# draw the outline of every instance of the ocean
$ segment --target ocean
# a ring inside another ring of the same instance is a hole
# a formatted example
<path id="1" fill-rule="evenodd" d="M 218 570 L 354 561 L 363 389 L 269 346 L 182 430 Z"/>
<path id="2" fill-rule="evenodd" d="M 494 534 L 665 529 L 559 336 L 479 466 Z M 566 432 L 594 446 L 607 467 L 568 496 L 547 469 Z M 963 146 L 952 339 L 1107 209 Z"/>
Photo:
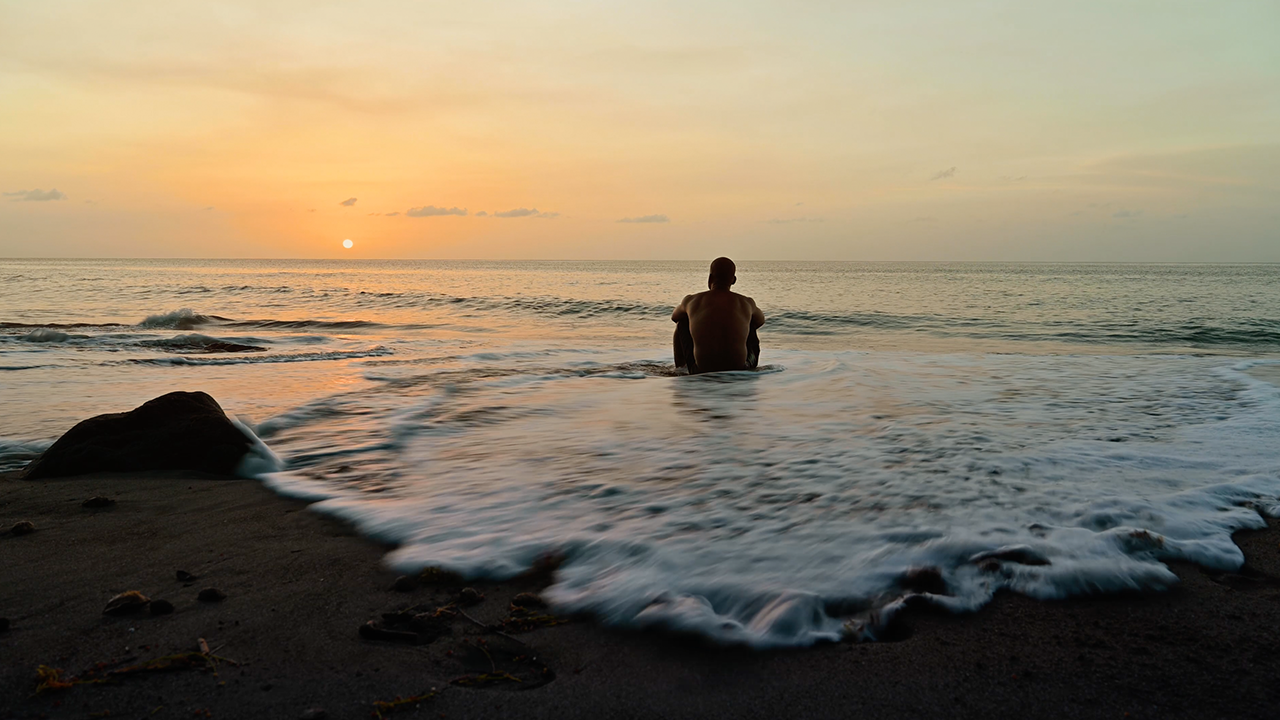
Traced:
<path id="1" fill-rule="evenodd" d="M 404 572 L 435 565 L 479 578 L 508 578 L 551 556 L 562 563 L 546 595 L 558 610 L 589 612 L 609 625 L 671 629 L 759 647 L 798 646 L 849 636 L 875 640 L 921 568 L 936 569 L 946 589 L 929 600 L 960 612 L 979 608 L 1002 588 L 1042 599 L 1167 587 L 1177 580 L 1163 563 L 1177 558 L 1228 570 L 1244 560 L 1229 536 L 1280 508 L 1280 265 L 983 264 L 740 262 L 738 291 L 754 297 L 767 316 L 758 370 L 678 377 L 671 364 L 671 308 L 682 296 L 705 288 L 706 262 L 0 260 L 0 469 L 17 469 L 78 421 L 94 414 L 127 410 L 170 390 L 205 390 L 271 449 L 243 472 L 398 546 L 385 561 Z"/>

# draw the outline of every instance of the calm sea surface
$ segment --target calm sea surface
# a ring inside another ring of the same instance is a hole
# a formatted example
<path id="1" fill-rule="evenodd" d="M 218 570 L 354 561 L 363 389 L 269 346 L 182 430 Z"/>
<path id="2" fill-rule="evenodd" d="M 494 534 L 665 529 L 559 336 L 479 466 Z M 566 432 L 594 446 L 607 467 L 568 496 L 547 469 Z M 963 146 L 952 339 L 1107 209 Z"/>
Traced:
<path id="1" fill-rule="evenodd" d="M 753 296 L 767 315 L 760 371 L 677 378 L 670 363 L 671 306 L 705 285 L 706 263 L 574 262 L 102 261 L 0 260 L 0 469 L 18 467 L 77 421 L 93 414 L 125 410 L 170 390 L 206 390 L 278 454 L 285 469 L 261 475 L 273 489 L 320 500 L 316 508 L 350 519 L 370 535 L 401 543 L 387 562 L 405 569 L 438 564 L 476 576 L 511 576 L 548 552 L 567 557 L 549 596 L 563 609 L 585 610 L 618 625 L 675 627 L 760 646 L 806 644 L 852 632 L 869 636 L 900 594 L 896 581 L 909 567 L 939 567 L 950 588 L 938 601 L 960 610 L 979 607 L 1000 587 L 1040 597 L 1166 586 L 1175 579 L 1160 561 L 1177 557 L 1226 568 L 1242 561 L 1230 531 L 1258 524 L 1280 495 L 1280 391 L 1267 381 L 1280 370 L 1280 265 L 1077 265 L 743 262 L 736 290 Z M 984 553 L 1002 550 L 1029 562 L 980 563 Z"/>

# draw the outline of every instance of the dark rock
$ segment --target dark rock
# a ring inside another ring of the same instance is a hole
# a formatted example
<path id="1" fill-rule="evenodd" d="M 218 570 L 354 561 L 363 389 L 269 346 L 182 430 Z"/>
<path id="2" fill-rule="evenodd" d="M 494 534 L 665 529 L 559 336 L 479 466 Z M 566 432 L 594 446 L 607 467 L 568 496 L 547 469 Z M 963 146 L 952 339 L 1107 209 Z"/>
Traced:
<path id="1" fill-rule="evenodd" d="M 936 567 L 917 567 L 907 570 L 899 580 L 899 586 L 904 590 L 920 593 L 947 594 L 947 586 L 940 570 Z"/>
<path id="2" fill-rule="evenodd" d="M 9 629 L 11 624 L 9 618 L 0 617 L 0 633 L 7 632 Z"/>
<path id="3" fill-rule="evenodd" d="M 198 579 L 198 576 L 192 574 L 184 570 L 176 570 L 176 579 L 182 582 L 190 582 Z"/>
<path id="4" fill-rule="evenodd" d="M 511 605 L 516 607 L 535 608 L 539 608 L 546 607 L 546 603 L 538 594 L 527 592 L 523 592 L 514 596 L 511 601 Z"/>
<path id="5" fill-rule="evenodd" d="M 214 587 L 209 587 L 201 590 L 198 594 L 197 599 L 204 602 L 217 602 L 227 598 L 226 594 Z"/>
<path id="6" fill-rule="evenodd" d="M 161 470 L 191 470 L 230 476 L 252 444 L 249 438 L 231 423 L 215 400 L 204 392 L 173 392 L 154 399 L 129 412 L 100 415 L 78 423 L 24 469 L 22 478 L 35 479 L 92 473 Z"/>
<path id="7" fill-rule="evenodd" d="M 160 599 L 150 601 L 149 608 L 151 615 L 158 616 L 171 614 L 174 610 L 174 606 L 171 602 Z"/>
<path id="8" fill-rule="evenodd" d="M 419 582 L 418 578 L 411 576 L 399 576 L 394 582 L 391 589 L 397 592 L 410 592 L 419 588 Z"/>
<path id="9" fill-rule="evenodd" d="M 108 507 L 116 504 L 116 500 L 103 496 L 94 496 L 82 502 L 82 507 L 93 509 Z"/>
<path id="10" fill-rule="evenodd" d="M 369 621 L 360 627 L 359 632 L 360 637 L 369 640 L 378 640 L 416 645 L 420 643 L 418 634 L 413 632 L 390 630 L 380 627 L 373 621 Z"/>
<path id="11" fill-rule="evenodd" d="M 15 536 L 22 536 L 30 534 L 34 532 L 36 528 L 33 522 L 27 521 L 19 521 L 12 526 L 10 530 L 11 534 Z"/>
<path id="12" fill-rule="evenodd" d="M 324 720 L 328 717 L 327 712 L 323 708 L 313 707 L 304 711 L 298 716 L 300 720 Z"/>
<path id="13" fill-rule="evenodd" d="M 134 589 L 117 595 L 110 599 L 104 609 L 104 614 L 118 616 L 136 613 L 145 609 L 150 601 L 145 595 Z"/>
<path id="14" fill-rule="evenodd" d="M 478 604 L 484 600 L 484 595 L 475 589 L 470 587 L 464 587 L 459 593 L 457 601 L 460 604 L 466 606 Z"/>

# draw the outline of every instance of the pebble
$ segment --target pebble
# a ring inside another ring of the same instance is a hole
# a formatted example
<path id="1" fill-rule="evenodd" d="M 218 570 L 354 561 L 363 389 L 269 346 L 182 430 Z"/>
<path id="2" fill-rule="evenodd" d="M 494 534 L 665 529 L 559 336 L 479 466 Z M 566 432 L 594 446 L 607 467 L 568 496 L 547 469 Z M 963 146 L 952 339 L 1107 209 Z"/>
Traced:
<path id="1" fill-rule="evenodd" d="M 35 531 L 35 524 L 29 521 L 19 521 L 12 526 L 10 530 L 11 534 L 15 536 L 20 536 L 27 535 Z"/>
<path id="2" fill-rule="evenodd" d="M 161 599 L 151 601 L 149 608 L 151 615 L 156 616 L 171 614 L 174 610 L 174 606 L 171 602 Z"/>
<path id="3" fill-rule="evenodd" d="M 541 608 L 546 606 L 546 602 L 541 597 L 535 593 L 527 592 L 523 592 L 514 596 L 511 601 L 511 605 L 516 607 L 535 608 Z"/>
<path id="4" fill-rule="evenodd" d="M 176 579 L 182 582 L 189 582 L 198 579 L 198 576 L 192 574 L 184 570 L 180 569 L 176 571 Z"/>
<path id="5" fill-rule="evenodd" d="M 458 603 L 465 605 L 474 605 L 484 601 L 484 595 L 474 588 L 466 587 L 460 591 L 458 598 Z"/>
<path id="6" fill-rule="evenodd" d="M 110 599 L 102 612 L 109 615 L 125 615 L 139 612 L 145 608 L 151 600 L 138 591 L 132 590 L 118 594 Z"/>
<path id="7" fill-rule="evenodd" d="M 417 589 L 419 585 L 418 579 L 411 576 L 403 575 L 396 578 L 391 588 L 395 592 L 410 592 Z"/>
<path id="8" fill-rule="evenodd" d="M 216 588 L 210 587 L 200 590 L 197 597 L 198 600 L 206 602 L 217 602 L 227 598 L 226 594 Z"/>
<path id="9" fill-rule="evenodd" d="M 298 716 L 300 720 L 324 720 L 328 717 L 327 712 L 323 708 L 313 707 L 304 711 Z"/>
<path id="10" fill-rule="evenodd" d="M 81 504 L 83 508 L 101 508 L 110 506 L 116 504 L 116 500 L 103 496 L 95 496 L 84 500 Z"/>

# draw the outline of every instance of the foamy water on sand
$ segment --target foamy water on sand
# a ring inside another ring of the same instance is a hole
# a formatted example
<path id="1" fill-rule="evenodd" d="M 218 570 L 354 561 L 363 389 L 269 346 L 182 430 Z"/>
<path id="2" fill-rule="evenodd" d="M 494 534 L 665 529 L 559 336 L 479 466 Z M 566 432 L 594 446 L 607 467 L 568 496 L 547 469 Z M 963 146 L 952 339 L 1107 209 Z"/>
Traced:
<path id="1" fill-rule="evenodd" d="M 1178 558 L 1229 569 L 1243 560 L 1229 533 L 1256 525 L 1280 503 L 1280 390 L 1269 381 L 1280 369 L 1280 266 L 1085 266 L 743 263 L 738 276 L 769 316 L 761 371 L 676 378 L 669 360 L 670 305 L 704 281 L 701 263 L 167 263 L 7 261 L 0 264 L 0 376 L 8 412 L 0 433 L 0 463 L 17 467 L 74 422 L 94 413 L 127 409 L 170 389 L 205 389 L 247 422 L 287 466 L 263 480 L 281 492 L 320 500 L 315 508 L 352 520 L 367 534 L 401 544 L 386 560 L 406 571 L 434 564 L 479 577 L 511 577 L 548 554 L 564 559 L 549 597 L 560 609 L 588 611 L 616 625 L 675 628 L 760 646 L 803 645 L 849 633 L 872 639 L 911 586 L 952 609 L 977 609 L 1000 587 L 1042 598 L 1165 586 L 1177 580 L 1161 561 Z M 912 568 L 938 568 L 942 584 L 903 583 Z"/>

